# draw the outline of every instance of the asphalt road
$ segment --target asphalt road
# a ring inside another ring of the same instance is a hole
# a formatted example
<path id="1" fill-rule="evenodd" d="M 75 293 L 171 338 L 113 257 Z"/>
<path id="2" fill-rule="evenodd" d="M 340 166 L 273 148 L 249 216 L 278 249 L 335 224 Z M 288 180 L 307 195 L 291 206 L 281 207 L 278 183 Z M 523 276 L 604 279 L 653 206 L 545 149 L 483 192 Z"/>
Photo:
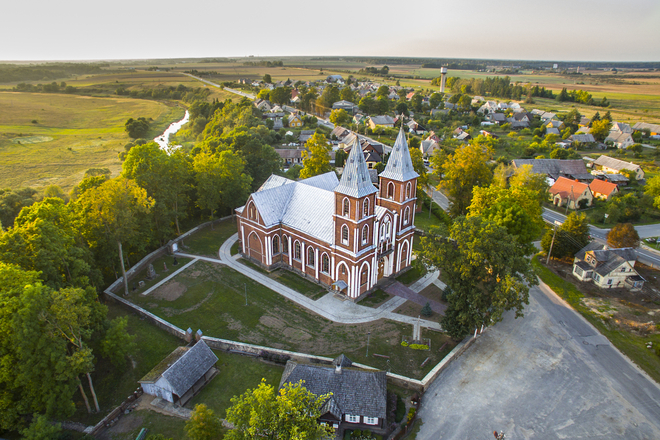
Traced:
<path id="1" fill-rule="evenodd" d="M 655 252 L 642 248 L 637 248 L 636 251 L 639 261 L 644 264 L 660 268 L 660 253 Z M 635 228 L 641 238 L 660 236 L 660 224 L 653 224 L 655 225 L 637 226 Z M 563 223 L 566 217 L 563 215 L 551 210 L 544 208 L 543 217 L 545 221 L 552 224 L 556 221 Z M 601 229 L 590 225 L 590 233 L 593 238 L 604 243 L 606 242 L 606 236 L 610 229 Z"/>
<path id="2" fill-rule="evenodd" d="M 419 415 L 424 423 L 416 439 L 492 439 L 494 430 L 505 432 L 508 439 L 660 439 L 660 388 L 615 349 L 594 328 L 544 286 L 532 288 L 523 319 L 513 319 L 513 313 L 506 314 L 504 320 L 488 330 L 460 357 L 451 364 L 431 386 L 424 396 Z"/>

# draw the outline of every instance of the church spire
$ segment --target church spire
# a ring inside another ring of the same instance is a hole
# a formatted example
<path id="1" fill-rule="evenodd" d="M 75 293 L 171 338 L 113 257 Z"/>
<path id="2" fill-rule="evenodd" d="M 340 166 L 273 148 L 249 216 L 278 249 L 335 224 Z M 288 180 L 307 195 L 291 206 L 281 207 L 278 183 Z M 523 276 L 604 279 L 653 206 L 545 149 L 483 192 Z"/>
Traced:
<path id="1" fill-rule="evenodd" d="M 397 181 L 405 181 L 420 177 L 414 170 L 408 146 L 403 129 L 403 122 L 402 120 L 401 128 L 391 153 L 390 154 L 385 170 L 379 175 L 382 177 Z"/>
<path id="2" fill-rule="evenodd" d="M 346 160 L 340 182 L 334 191 L 354 197 L 359 198 L 371 194 L 376 193 L 377 189 L 373 186 L 359 140 L 358 136 L 356 135 L 349 155 Z"/>

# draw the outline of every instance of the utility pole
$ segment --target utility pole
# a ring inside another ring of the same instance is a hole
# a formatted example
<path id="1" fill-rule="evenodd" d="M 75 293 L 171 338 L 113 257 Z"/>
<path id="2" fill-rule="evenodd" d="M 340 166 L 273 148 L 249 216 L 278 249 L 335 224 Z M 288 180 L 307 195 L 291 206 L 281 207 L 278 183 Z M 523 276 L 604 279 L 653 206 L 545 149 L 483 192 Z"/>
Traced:
<path id="1" fill-rule="evenodd" d="M 547 258 L 546 263 L 547 266 L 549 263 L 549 262 L 555 239 L 558 226 L 562 224 L 561 223 L 555 220 L 555 224 L 553 236 Z"/>
<path id="2" fill-rule="evenodd" d="M 370 333 L 372 332 L 368 332 L 368 339 L 367 343 L 366 356 L 364 357 L 368 357 L 369 343 L 370 337 Z"/>

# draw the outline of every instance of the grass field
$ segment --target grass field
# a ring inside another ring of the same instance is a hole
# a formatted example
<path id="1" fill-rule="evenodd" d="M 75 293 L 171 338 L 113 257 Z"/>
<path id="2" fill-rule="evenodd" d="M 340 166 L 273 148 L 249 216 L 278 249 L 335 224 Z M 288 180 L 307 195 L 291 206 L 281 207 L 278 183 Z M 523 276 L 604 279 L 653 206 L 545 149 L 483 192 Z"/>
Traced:
<path id="1" fill-rule="evenodd" d="M 153 119 L 151 133 L 152 137 L 163 131 L 170 123 L 181 118 L 185 112 L 183 108 L 158 102 L 125 98 L 97 98 L 58 94 L 0 92 L 0 187 L 26 187 L 42 188 L 52 184 L 60 185 L 63 189 L 68 190 L 79 182 L 89 167 L 108 167 L 114 177 L 121 171 L 121 163 L 117 155 L 130 140 L 124 129 L 125 121 L 129 118 L 144 117 Z"/>
<path id="2" fill-rule="evenodd" d="M 430 338 L 432 349 L 428 351 L 411 349 L 400 345 L 402 338 L 412 336 L 412 326 L 383 320 L 367 324 L 349 325 L 336 324 L 309 312 L 241 274 L 224 266 L 200 261 L 146 297 L 132 293 L 129 299 L 181 328 L 201 329 L 206 335 L 233 340 L 332 357 L 344 353 L 352 360 L 412 377 L 421 378 L 449 351 L 437 352 L 449 338 L 444 334 L 428 330 L 423 331 L 423 338 Z M 369 352 L 390 356 L 389 363 L 386 358 L 366 357 L 367 332 L 371 332 Z M 419 367 L 426 357 L 432 358 L 423 368 Z M 245 289 L 249 305 L 245 306 Z"/>

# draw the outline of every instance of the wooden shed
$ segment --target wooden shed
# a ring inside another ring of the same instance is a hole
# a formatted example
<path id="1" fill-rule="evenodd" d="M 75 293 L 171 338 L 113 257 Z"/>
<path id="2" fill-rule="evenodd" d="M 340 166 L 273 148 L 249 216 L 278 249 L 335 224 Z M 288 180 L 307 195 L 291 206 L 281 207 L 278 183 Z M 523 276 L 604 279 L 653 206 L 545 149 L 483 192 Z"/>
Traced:
<path id="1" fill-rule="evenodd" d="M 210 381 L 217 371 L 214 366 L 219 359 L 202 339 L 192 347 L 178 347 L 139 381 L 145 393 L 182 406 L 186 403 Z"/>

